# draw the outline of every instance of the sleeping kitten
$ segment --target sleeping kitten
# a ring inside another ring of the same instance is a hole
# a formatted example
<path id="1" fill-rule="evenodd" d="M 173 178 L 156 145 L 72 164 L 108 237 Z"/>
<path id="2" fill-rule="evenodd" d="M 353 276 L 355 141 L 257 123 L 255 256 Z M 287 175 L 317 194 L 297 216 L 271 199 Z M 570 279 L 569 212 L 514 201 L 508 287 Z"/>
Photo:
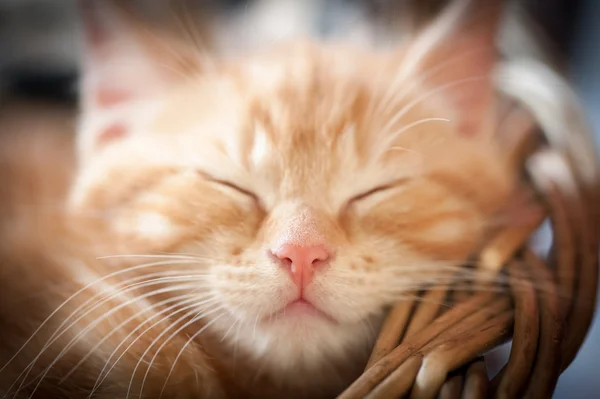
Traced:
<path id="1" fill-rule="evenodd" d="M 75 172 L 69 188 L 66 211 L 24 215 L 19 229 L 4 227 L 2 252 L 2 305 L 0 309 L 0 392 L 42 398 L 334 397 L 362 372 L 386 307 L 413 294 L 427 284 L 446 281 L 476 248 L 489 220 L 503 207 L 514 187 L 514 172 L 495 141 L 495 95 L 490 75 L 497 60 L 494 41 L 498 11 L 490 3 L 454 2 L 428 27 L 393 50 L 370 50 L 348 44 L 302 40 L 222 60 L 140 22 L 125 8 L 105 0 L 82 1 L 86 40 Z M 52 182 L 54 165 L 43 163 L 34 172 L 14 183 L 31 181 L 30 198 L 40 182 Z M 47 159 L 68 170 L 68 164 L 49 145 Z"/>

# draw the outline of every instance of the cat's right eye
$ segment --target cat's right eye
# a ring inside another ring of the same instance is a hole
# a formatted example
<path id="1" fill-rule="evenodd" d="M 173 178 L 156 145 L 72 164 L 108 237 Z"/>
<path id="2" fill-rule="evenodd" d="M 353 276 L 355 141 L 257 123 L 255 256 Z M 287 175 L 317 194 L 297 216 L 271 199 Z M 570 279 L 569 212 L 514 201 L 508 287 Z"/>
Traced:
<path id="1" fill-rule="evenodd" d="M 387 184 L 388 185 L 384 185 L 376 187 L 368 191 L 361 194 L 355 196 L 351 198 L 348 202 L 351 203 L 357 202 L 374 195 L 378 193 L 380 193 L 393 187 L 395 187 L 394 186 Z"/>
<path id="2" fill-rule="evenodd" d="M 216 183 L 223 186 L 227 187 L 240 193 L 251 198 L 257 202 L 259 202 L 258 196 L 252 192 L 233 183 L 227 181 L 215 179 L 213 179 L 212 182 Z"/>
<path id="3" fill-rule="evenodd" d="M 198 173 L 205 179 L 211 182 L 227 188 L 235 191 L 253 200 L 257 204 L 261 207 L 261 202 L 259 197 L 253 192 L 234 183 L 224 180 L 216 178 L 206 173 L 198 171 Z"/>
<path id="4" fill-rule="evenodd" d="M 347 201 L 344 209 L 345 211 L 351 209 L 356 212 L 361 213 L 369 210 L 369 209 L 387 196 L 401 188 L 411 179 L 406 177 L 389 182 L 386 184 L 382 184 L 371 189 L 363 192 L 352 197 Z"/>
<path id="5" fill-rule="evenodd" d="M 371 197 L 378 194 L 383 193 L 389 190 L 395 189 L 406 184 L 409 180 L 409 178 L 402 178 L 391 182 L 377 186 L 367 191 L 360 194 L 356 195 L 349 200 L 347 204 L 351 204 Z"/>

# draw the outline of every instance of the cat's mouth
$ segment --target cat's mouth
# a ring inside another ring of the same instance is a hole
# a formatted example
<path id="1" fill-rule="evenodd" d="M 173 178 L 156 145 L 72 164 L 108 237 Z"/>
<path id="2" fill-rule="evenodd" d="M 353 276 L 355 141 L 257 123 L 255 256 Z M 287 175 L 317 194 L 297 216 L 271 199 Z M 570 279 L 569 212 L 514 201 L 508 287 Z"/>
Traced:
<path id="1" fill-rule="evenodd" d="M 279 310 L 264 318 L 265 323 L 272 322 L 278 320 L 293 318 L 294 319 L 305 318 L 320 318 L 328 321 L 332 323 L 338 324 L 337 320 L 317 307 L 309 301 L 303 298 L 299 298 L 290 302 Z"/>

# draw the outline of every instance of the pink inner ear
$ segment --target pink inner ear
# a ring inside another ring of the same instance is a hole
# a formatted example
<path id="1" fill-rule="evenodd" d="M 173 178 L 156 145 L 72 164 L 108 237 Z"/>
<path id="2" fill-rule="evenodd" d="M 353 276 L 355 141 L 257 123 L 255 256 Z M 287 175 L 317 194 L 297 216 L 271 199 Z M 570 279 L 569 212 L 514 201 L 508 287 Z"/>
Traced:
<path id="1" fill-rule="evenodd" d="M 93 99 L 96 107 L 103 110 L 109 108 L 119 105 L 131 99 L 131 92 L 126 90 L 118 89 L 99 88 L 93 95 Z M 127 134 L 127 123 L 119 121 L 115 121 L 99 130 L 98 135 L 97 133 L 95 144 L 97 148 L 101 148 L 107 144 L 119 139 L 124 138 Z"/>
<path id="2" fill-rule="evenodd" d="M 124 90 L 120 89 L 116 89 L 98 88 L 95 97 L 95 104 L 101 108 L 107 108 L 124 102 L 131 98 L 131 92 Z"/>
<path id="3" fill-rule="evenodd" d="M 493 78 L 492 74 L 496 58 L 496 52 L 494 47 L 479 38 L 458 38 L 447 44 L 430 59 L 426 66 L 425 70 L 448 61 L 452 60 L 449 66 L 428 81 L 432 88 L 447 86 L 447 88 L 440 91 L 440 95 L 446 98 L 454 109 L 458 110 L 458 118 L 457 122 L 460 127 L 461 134 L 470 137 L 487 133 L 488 126 L 494 99 Z"/>
<path id="4" fill-rule="evenodd" d="M 498 59 L 498 52 L 496 41 L 501 8 L 499 0 L 487 0 L 483 1 L 473 1 L 467 14 L 460 25 L 456 27 L 454 32 L 441 40 L 431 52 L 421 67 L 423 72 L 442 65 L 446 65 L 428 81 L 433 88 L 447 85 L 447 88 L 440 93 L 457 112 L 456 116 L 461 134 L 471 137 L 476 136 L 487 136 L 493 132 L 491 126 L 494 110 L 494 97 L 493 71 Z"/>
<path id="5" fill-rule="evenodd" d="M 127 131 L 126 126 L 121 123 L 114 123 L 109 126 L 101 131 L 97 138 L 96 144 L 98 148 L 100 148 L 109 143 L 115 140 L 122 138 L 126 135 Z"/>
<path id="6" fill-rule="evenodd" d="M 137 45 L 130 45 L 133 35 L 133 31 L 129 25 L 130 20 L 126 19 L 120 3 L 104 0 L 80 0 L 79 8 L 82 16 L 86 49 L 86 58 L 87 64 L 84 73 L 92 77 L 93 84 L 87 90 L 94 105 L 101 109 L 108 108 L 122 103 L 131 100 L 136 93 L 129 87 L 130 83 L 127 77 L 122 76 L 121 67 L 114 69 L 110 66 L 121 62 L 137 50 Z"/>

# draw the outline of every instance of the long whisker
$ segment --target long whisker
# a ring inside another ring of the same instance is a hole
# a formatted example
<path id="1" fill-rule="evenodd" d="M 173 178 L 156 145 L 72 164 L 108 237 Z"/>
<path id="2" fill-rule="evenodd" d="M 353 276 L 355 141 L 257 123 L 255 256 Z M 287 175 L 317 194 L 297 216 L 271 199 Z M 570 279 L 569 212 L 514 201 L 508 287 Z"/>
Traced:
<path id="1" fill-rule="evenodd" d="M 436 87 L 424 93 L 411 101 L 407 104 L 397 113 L 391 118 L 382 130 L 383 132 L 387 133 L 389 129 L 401 120 L 401 118 L 417 105 L 432 96 L 439 93 L 452 88 L 469 83 L 483 80 L 490 77 L 486 76 L 474 76 L 466 78 L 459 79 Z"/>
<path id="2" fill-rule="evenodd" d="M 236 317 L 234 321 L 227 330 L 223 336 L 220 341 L 221 343 L 225 341 L 226 338 L 233 329 L 238 323 L 241 323 L 241 319 L 238 317 Z M 241 305 L 237 307 L 236 308 L 233 312 L 230 312 L 232 317 L 238 309 L 240 309 L 242 305 Z"/>
<path id="3" fill-rule="evenodd" d="M 194 27 L 195 25 L 189 18 L 190 11 L 183 10 L 179 13 L 174 10 L 174 15 L 181 27 L 186 33 L 193 46 L 197 53 L 203 67 L 207 67 L 211 70 L 216 70 L 216 61 L 212 57 L 205 45 L 202 45 L 202 40 L 201 36 Z"/>
<path id="4" fill-rule="evenodd" d="M 95 305 L 90 308 L 78 319 L 73 323 L 75 323 L 87 314 L 115 297 L 148 285 L 154 285 L 163 283 L 174 282 L 181 280 L 185 281 L 192 280 L 197 280 L 201 281 L 200 277 L 205 277 L 202 274 L 182 275 L 183 272 L 173 271 L 166 271 L 155 273 L 134 277 L 120 282 L 114 286 L 116 290 L 110 294 L 95 302 Z M 89 304 L 93 302 L 105 294 L 108 291 L 105 289 L 87 300 L 70 314 L 56 330 L 56 332 L 49 338 L 52 339 L 70 319 L 81 311 Z M 172 276 L 170 277 L 160 277 L 162 276 Z M 142 281 L 136 283 L 136 281 Z"/>
<path id="5" fill-rule="evenodd" d="M 77 335 L 82 335 L 92 329 L 105 319 L 109 317 L 121 309 L 135 303 L 152 296 L 185 289 L 193 289 L 198 287 L 197 284 L 179 284 L 177 285 L 172 285 L 168 287 L 151 291 L 140 296 L 136 296 L 112 309 L 108 312 L 104 313 L 102 317 L 95 320 L 93 324 L 87 327 Z M 160 281 L 153 281 L 141 283 L 122 291 L 117 292 L 116 295 L 121 295 L 125 293 L 136 289 L 179 281 L 179 279 L 168 280 L 160 279 Z M 93 307 L 82 314 L 67 327 L 63 331 L 57 338 L 74 326 L 92 312 L 100 307 L 104 303 L 108 302 L 111 298 L 105 298 L 105 299 Z M 183 281 L 189 282 L 189 278 L 184 278 Z"/>
<path id="6" fill-rule="evenodd" d="M 58 312 L 72 300 L 96 284 L 98 284 L 110 278 L 118 276 L 132 271 L 146 268 L 166 265 L 170 265 L 172 261 L 164 261 L 131 267 L 113 272 L 88 284 L 70 296 L 49 315 L 33 333 L 13 356 L 7 361 L 5 365 L 0 368 L 0 373 L 18 356 L 37 334 Z"/>
<path id="7" fill-rule="evenodd" d="M 144 386 L 152 366 L 157 357 L 161 351 L 172 339 L 194 323 L 195 323 L 209 315 L 218 311 L 222 309 L 221 305 L 217 307 L 206 313 L 199 315 L 195 317 L 191 320 L 184 324 L 175 331 L 159 346 L 149 363 L 149 365 L 143 378 L 139 393 L 140 397 L 144 397 L 142 395 Z M 206 326 L 210 326 L 216 319 L 221 318 L 219 316 Z M 200 329 L 203 331 L 205 329 Z"/>
<path id="8" fill-rule="evenodd" d="M 426 123 L 435 122 L 450 122 L 450 119 L 447 118 L 431 117 L 429 118 L 424 118 L 408 124 L 404 126 L 397 131 L 392 134 L 383 141 L 381 147 L 383 149 L 388 149 L 394 140 L 396 140 L 400 135 L 413 128 Z M 388 123 L 383 129 L 384 134 L 387 134 L 389 129 L 394 125 Z"/>
<path id="9" fill-rule="evenodd" d="M 43 372 L 31 394 L 31 397 L 39 387 L 42 381 L 54 365 L 63 357 L 66 352 L 72 348 L 75 343 L 79 341 L 80 338 L 108 317 L 124 307 L 148 297 L 165 293 L 188 289 L 196 288 L 196 285 L 186 284 L 178 285 L 153 291 L 150 292 L 139 297 L 134 298 L 112 309 L 97 319 L 90 325 L 80 332 L 72 339 L 70 341 Z M 41 354 L 44 350 L 44 347 L 41 352 L 34 359 L 28 368 L 30 369 L 25 376 L 23 381 L 26 379 L 31 369 L 35 363 L 40 358 Z"/>
<path id="10" fill-rule="evenodd" d="M 466 269 L 458 269 L 454 271 L 450 269 L 442 269 L 436 270 L 435 268 L 427 270 L 427 274 L 407 274 L 399 270 L 394 273 L 388 273 L 386 278 L 396 278 L 400 277 L 404 284 L 408 281 L 421 283 L 424 282 L 441 282 L 446 281 L 454 283 L 459 282 L 482 283 L 482 282 L 518 286 L 522 284 L 530 284 L 525 282 L 526 276 L 510 276 L 500 273 L 489 272 L 477 269 L 472 270 Z M 535 282 L 534 287 L 541 290 L 549 288 L 548 282 Z"/>
<path id="11" fill-rule="evenodd" d="M 493 284 L 477 284 L 469 280 L 465 281 L 455 280 L 450 279 L 446 280 L 436 279 L 420 279 L 421 283 L 418 282 L 410 284 L 400 284 L 392 290 L 388 291 L 402 294 L 408 291 L 419 291 L 424 290 L 428 291 L 439 290 L 447 290 L 450 292 L 464 291 L 481 292 L 498 292 L 505 293 L 511 290 L 518 289 L 520 285 L 525 286 L 529 283 L 516 281 L 511 281 L 510 283 L 513 287 L 509 287 L 507 282 L 490 282 Z M 553 286 L 539 284 L 535 289 L 539 291 L 545 291 L 554 290 Z M 435 288 L 431 288 L 432 284 Z"/>
<path id="12" fill-rule="evenodd" d="M 259 317 L 259 314 L 256 314 L 255 319 L 255 323 L 254 321 L 253 327 L 252 340 L 254 341 L 256 338 L 256 329 Z"/>
<path id="13" fill-rule="evenodd" d="M 460 0 L 452 2 L 446 7 L 442 11 L 439 16 L 434 19 L 431 24 L 427 27 L 417 36 L 408 49 L 407 54 L 400 66 L 399 76 L 408 76 L 418 68 L 427 57 L 439 44 L 444 38 L 444 36 L 450 33 L 456 25 L 456 22 L 463 13 L 465 8 L 470 2 L 470 0 Z"/>
<path id="14" fill-rule="evenodd" d="M 128 399 L 130 395 L 134 380 L 135 375 L 137 371 L 143 360 L 149 352 L 154 345 L 166 334 L 179 323 L 195 313 L 199 310 L 196 308 L 189 312 L 188 312 L 179 318 L 157 336 L 143 353 L 140 358 L 133 370 L 129 385 L 127 392 L 126 399 Z M 198 315 L 192 318 L 194 323 L 207 315 Z M 139 397 L 143 396 L 142 395 L 142 389 L 140 389 Z M 220 309 L 218 308 L 209 313 L 213 313 Z M 149 372 L 151 366 L 149 366 L 147 371 Z M 193 321 L 189 321 L 187 324 L 191 323 Z"/>
<path id="15" fill-rule="evenodd" d="M 208 328 L 222 317 L 225 315 L 220 315 L 202 327 L 198 332 L 194 333 L 182 347 L 175 358 L 161 390 L 159 395 L 159 399 L 161 399 L 166 388 L 168 382 L 170 378 L 179 359 L 189 344 Z"/>
<path id="16" fill-rule="evenodd" d="M 150 286 L 180 281 L 180 280 L 189 282 L 194 276 L 179 276 L 175 277 L 168 277 L 146 280 L 140 283 L 130 284 L 109 295 L 104 297 L 93 306 L 84 312 L 76 319 L 64 329 L 63 328 L 68 321 L 81 310 L 91 301 L 89 299 L 85 305 L 79 307 L 67 317 L 51 336 L 40 352 L 40 354 L 57 340 L 61 335 L 65 333 L 77 323 L 98 308 L 116 297 L 138 289 Z M 114 313 L 115 309 L 108 313 L 110 314 Z M 122 304 L 117 310 L 123 307 Z M 198 287 L 197 284 L 192 287 Z M 128 301 L 126 305 L 131 304 Z"/>
<path id="17" fill-rule="evenodd" d="M 157 251 L 152 254 L 156 255 L 175 256 L 179 256 L 190 257 L 200 259 L 214 260 L 217 259 L 211 256 L 209 257 L 201 255 L 197 253 L 172 252 L 165 252 Z"/>
<path id="18" fill-rule="evenodd" d="M 145 258 L 158 259 L 195 260 L 202 260 L 207 259 L 200 256 L 183 254 L 163 254 L 124 254 L 108 255 L 95 258 L 99 260 L 105 259 L 134 258 Z"/>
<path id="19" fill-rule="evenodd" d="M 181 304 L 181 300 L 192 298 L 197 301 L 197 295 L 193 294 L 188 294 L 184 295 L 181 295 L 161 301 L 147 308 L 145 308 L 131 316 L 117 326 L 107 334 L 90 350 L 79 361 L 59 382 L 60 385 L 69 378 L 77 369 L 82 364 L 101 347 L 103 343 L 107 341 L 111 336 L 132 321 L 138 318 L 143 314 L 161 307 L 169 303 L 176 302 L 175 307 Z"/>
<path id="20" fill-rule="evenodd" d="M 385 115 L 390 112 L 390 107 L 406 98 L 409 93 L 414 90 L 420 85 L 428 82 L 428 80 L 434 77 L 444 69 L 459 61 L 479 51 L 487 50 L 487 46 L 479 46 L 457 54 L 430 68 L 419 74 L 417 79 L 411 79 L 410 82 L 406 82 L 407 74 L 398 73 L 394 76 L 394 80 L 390 83 L 389 88 L 378 104 L 372 115 Z M 400 92 L 396 93 L 395 90 L 402 81 L 407 83 Z"/>
<path id="21" fill-rule="evenodd" d="M 20 390 L 29 373 L 33 367 L 36 361 L 43 353 L 51 345 L 64 333 L 69 329 L 78 321 L 85 316 L 85 314 L 76 320 L 68 327 L 61 332 L 60 331 L 71 318 L 72 317 L 85 307 L 97 297 L 102 295 L 105 291 L 102 291 L 85 302 L 81 305 L 66 318 L 56 330 L 48 339 L 46 343 L 42 348 L 35 359 L 24 369 L 15 381 L 13 385 L 25 374 L 17 392 Z M 120 284 L 125 284 L 134 280 L 138 280 L 149 277 L 146 274 L 145 276 L 128 279 Z M 88 310 L 88 312 L 94 311 L 94 307 Z M 29 342 L 28 340 L 21 349 Z M 162 273 L 154 273 L 157 274 L 162 275 L 164 272 Z M 137 286 L 140 284 L 133 284 L 133 286 Z M 32 336 L 33 337 L 35 335 L 35 331 Z M 10 390 L 12 388 L 12 384 L 9 389 Z M 141 284 L 147 283 L 145 282 Z"/>
<path id="22" fill-rule="evenodd" d="M 152 320 L 150 318 L 131 332 L 115 349 L 109 357 L 95 384 L 92 394 L 104 381 L 122 358 L 136 342 L 144 336 L 148 332 L 158 325 L 178 314 L 186 311 L 190 309 L 194 309 L 194 311 L 187 314 L 183 317 L 187 317 L 192 314 L 197 312 L 198 305 L 205 304 L 210 304 L 216 302 L 216 297 L 199 303 L 196 300 L 192 301 L 190 305 L 188 305 L 186 300 L 186 305 L 175 311 L 168 314 L 157 321 L 148 327 L 137 336 L 123 351 L 108 370 L 104 373 L 104 377 L 101 376 L 112 358 L 117 352 L 120 347 L 148 321 Z M 158 316 L 167 312 L 178 306 L 174 305 L 155 315 Z"/>
<path id="23" fill-rule="evenodd" d="M 36 356 L 20 374 L 10 388 L 22 377 L 21 383 L 17 389 L 17 392 L 19 392 L 35 364 L 46 350 L 60 338 L 66 332 L 87 315 L 102 305 L 115 297 L 137 289 L 152 285 L 168 283 L 170 281 L 163 279 L 156 279 L 158 282 L 152 280 L 130 285 L 113 293 L 99 302 L 96 303 L 92 308 L 88 309 L 67 327 L 63 329 L 65 325 L 78 311 L 84 308 L 89 301 L 88 301 L 83 305 L 78 307 L 76 311 L 72 312 L 61 324 L 50 337 Z M 109 316 L 117 310 L 123 307 L 125 305 L 122 305 L 103 316 L 105 318 Z M 189 287 L 190 289 L 199 287 L 197 284 Z M 189 277 L 184 279 L 184 281 L 189 281 Z M 132 299 L 126 303 L 128 304 L 132 303 Z M 44 376 L 49 370 L 48 368 Z"/>

